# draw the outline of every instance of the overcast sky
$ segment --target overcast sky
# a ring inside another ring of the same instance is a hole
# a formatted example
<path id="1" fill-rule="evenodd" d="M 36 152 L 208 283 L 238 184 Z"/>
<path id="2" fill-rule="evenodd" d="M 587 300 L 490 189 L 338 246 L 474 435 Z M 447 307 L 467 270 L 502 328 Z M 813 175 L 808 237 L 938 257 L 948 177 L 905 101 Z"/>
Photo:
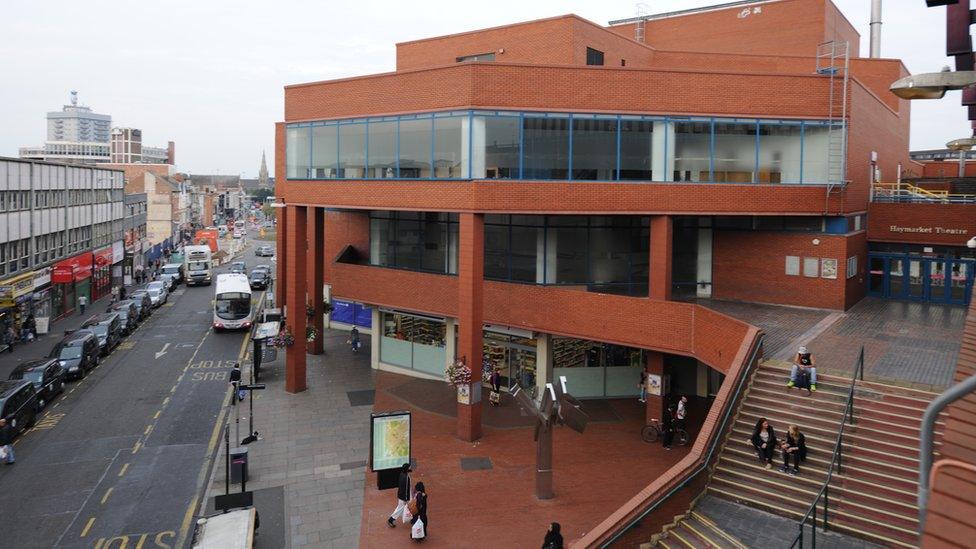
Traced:
<path id="1" fill-rule="evenodd" d="M 497 0 L 489 6 L 457 1 L 398 1 L 359 0 L 351 2 L 303 0 L 172 0 L 150 3 L 97 0 L 4 2 L 0 37 L 0 155 L 16 156 L 18 146 L 41 145 L 46 137 L 45 113 L 67 104 L 69 90 L 78 90 L 81 103 L 112 117 L 113 125 L 142 128 L 144 144 L 163 147 L 168 139 L 176 142 L 178 169 L 192 173 L 240 174 L 256 178 L 262 151 L 267 151 L 269 169 L 273 172 L 274 123 L 283 117 L 283 86 L 289 84 L 395 70 L 394 43 L 573 12 L 599 24 L 636 15 L 636 2 L 620 0 Z M 900 58 L 913 73 L 936 71 L 950 61 L 944 56 L 945 8 L 926 8 L 923 0 L 885 0 L 882 56 Z M 917 101 L 912 106 L 912 149 L 941 148 L 947 140 L 969 135 L 969 125 L 957 91 L 938 101 Z M 867 56 L 870 0 L 834 0 L 861 34 L 861 51 Z M 645 0 L 651 14 L 719 3 L 713 0 Z"/>

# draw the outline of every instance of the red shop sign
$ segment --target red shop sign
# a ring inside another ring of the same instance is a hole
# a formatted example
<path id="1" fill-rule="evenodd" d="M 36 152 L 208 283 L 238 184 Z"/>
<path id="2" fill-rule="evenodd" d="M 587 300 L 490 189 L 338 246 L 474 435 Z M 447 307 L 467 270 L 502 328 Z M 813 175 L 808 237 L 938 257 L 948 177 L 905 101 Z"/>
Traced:
<path id="1" fill-rule="evenodd" d="M 77 256 L 62 261 L 55 264 L 52 269 L 52 283 L 69 283 L 73 281 L 83 280 L 91 276 L 92 256 L 91 252 L 86 252 Z"/>
<path id="2" fill-rule="evenodd" d="M 113 263 L 113 250 L 111 245 L 93 251 L 94 259 L 94 264 L 96 268 L 108 266 Z"/>

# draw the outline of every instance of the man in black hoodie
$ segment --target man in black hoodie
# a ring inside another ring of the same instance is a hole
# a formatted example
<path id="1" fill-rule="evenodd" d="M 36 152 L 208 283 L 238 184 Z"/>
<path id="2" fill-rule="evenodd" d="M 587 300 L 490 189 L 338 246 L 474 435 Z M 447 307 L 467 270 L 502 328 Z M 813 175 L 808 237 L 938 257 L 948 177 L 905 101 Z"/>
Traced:
<path id="1" fill-rule="evenodd" d="M 410 467 L 410 463 L 404 463 L 399 474 L 397 492 L 397 506 L 395 510 L 388 519 L 387 525 L 392 528 L 396 526 L 395 522 L 397 518 L 402 518 L 405 509 L 410 498 L 410 492 L 411 484 L 409 475 Z"/>

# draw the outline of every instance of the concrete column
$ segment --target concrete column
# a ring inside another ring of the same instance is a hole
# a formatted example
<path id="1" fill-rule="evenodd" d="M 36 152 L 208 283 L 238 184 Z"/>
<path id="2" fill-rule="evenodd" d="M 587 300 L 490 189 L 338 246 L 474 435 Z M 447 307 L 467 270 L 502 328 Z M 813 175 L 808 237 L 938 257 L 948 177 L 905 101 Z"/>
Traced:
<path id="1" fill-rule="evenodd" d="M 482 432 L 481 418 L 482 412 L 480 371 L 482 362 L 483 347 L 483 294 L 484 256 L 484 214 L 461 213 L 459 226 L 458 321 L 458 341 L 457 356 L 465 359 L 468 366 L 472 371 L 472 382 L 469 387 L 470 395 L 470 404 L 457 403 L 457 434 L 460 439 L 471 442 L 481 438 Z"/>
<path id="2" fill-rule="evenodd" d="M 324 209 L 319 207 L 308 207 L 307 211 L 308 219 L 308 237 L 309 248 L 307 256 L 309 261 L 307 268 L 309 302 L 314 310 L 311 322 L 318 335 L 313 342 L 308 343 L 308 352 L 316 355 L 324 353 L 324 340 L 323 327 L 324 308 L 323 304 L 324 298 L 323 292 L 324 272 Z"/>
<path id="3" fill-rule="evenodd" d="M 662 384 L 662 395 L 658 396 L 652 395 L 649 383 L 645 414 L 646 423 L 650 423 L 652 419 L 663 421 L 665 395 L 663 394 L 664 372 L 664 357 L 663 353 L 652 351 L 646 351 L 645 376 L 650 375 L 655 375 L 660 377 Z"/>
<path id="4" fill-rule="evenodd" d="M 306 285 L 307 265 L 307 207 L 297 206 L 287 206 L 287 225 L 285 238 L 286 242 L 288 268 L 286 273 L 284 293 L 287 312 L 286 324 L 295 338 L 295 344 L 286 349 L 286 392 L 297 393 L 306 390 L 306 347 L 304 343 L 306 324 L 305 306 L 307 297 Z"/>
<path id="5" fill-rule="evenodd" d="M 537 394 L 541 394 L 547 382 L 553 381 L 552 357 L 551 334 L 537 334 L 536 354 L 536 380 Z"/>
<path id="6" fill-rule="evenodd" d="M 288 208 L 276 208 L 274 209 L 277 220 L 276 246 L 277 266 L 274 284 L 275 284 L 275 301 L 276 307 L 284 309 L 285 304 L 285 296 L 287 265 L 288 253 L 287 255 L 288 243 L 286 238 L 287 230 L 287 212 Z"/>
<path id="7" fill-rule="evenodd" d="M 650 225 L 650 264 L 649 297 L 653 299 L 667 300 L 671 298 L 672 275 L 672 264 L 671 259 L 673 235 L 673 226 L 671 216 L 663 215 L 651 216 Z"/>
<path id="8" fill-rule="evenodd" d="M 383 333 L 382 318 L 382 314 L 379 310 L 379 308 L 374 306 L 371 310 L 371 367 L 379 370 L 381 338 Z"/>

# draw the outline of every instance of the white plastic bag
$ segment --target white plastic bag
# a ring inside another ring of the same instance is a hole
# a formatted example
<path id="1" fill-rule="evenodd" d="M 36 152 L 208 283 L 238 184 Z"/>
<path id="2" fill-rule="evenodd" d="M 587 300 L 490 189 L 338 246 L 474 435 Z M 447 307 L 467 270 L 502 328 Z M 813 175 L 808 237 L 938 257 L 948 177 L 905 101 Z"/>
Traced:
<path id="1" fill-rule="evenodd" d="M 410 511 L 408 506 L 405 506 L 402 513 L 402 524 L 406 524 L 411 520 L 413 516 Z"/>
<path id="2" fill-rule="evenodd" d="M 411 533 L 412 539 L 423 539 L 425 536 L 425 527 L 423 522 L 420 518 L 412 525 Z"/>
<path id="3" fill-rule="evenodd" d="M 0 446 L 0 460 L 5 460 L 7 457 L 7 450 L 6 446 Z"/>

